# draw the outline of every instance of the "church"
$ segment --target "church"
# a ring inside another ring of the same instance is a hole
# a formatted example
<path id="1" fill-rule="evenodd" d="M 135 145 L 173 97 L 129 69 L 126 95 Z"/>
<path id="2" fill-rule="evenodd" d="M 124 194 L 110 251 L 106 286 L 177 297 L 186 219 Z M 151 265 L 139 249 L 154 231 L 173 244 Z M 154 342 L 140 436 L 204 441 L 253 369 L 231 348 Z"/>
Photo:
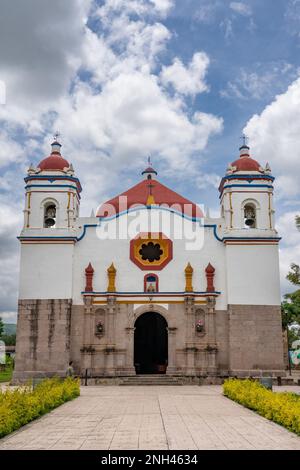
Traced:
<path id="1" fill-rule="evenodd" d="M 137 375 L 156 374 L 180 377 L 188 383 L 200 378 L 215 383 L 228 376 L 241 377 L 269 375 L 276 376 L 285 375 L 282 329 L 278 248 L 280 238 L 275 228 L 273 197 L 274 181 L 269 164 L 263 166 L 251 157 L 249 147 L 244 140 L 237 157 L 229 164 L 219 185 L 220 216 L 214 219 L 198 205 L 164 185 L 150 161 L 135 185 L 102 204 L 88 217 L 80 217 L 81 183 L 71 163 L 61 155 L 61 144 L 55 137 L 50 154 L 35 166 L 31 165 L 25 178 L 24 226 L 19 237 L 21 252 L 16 355 L 14 382 L 23 382 L 32 377 L 65 376 L 70 361 L 77 375 L 87 374 L 96 380 L 116 380 Z"/>

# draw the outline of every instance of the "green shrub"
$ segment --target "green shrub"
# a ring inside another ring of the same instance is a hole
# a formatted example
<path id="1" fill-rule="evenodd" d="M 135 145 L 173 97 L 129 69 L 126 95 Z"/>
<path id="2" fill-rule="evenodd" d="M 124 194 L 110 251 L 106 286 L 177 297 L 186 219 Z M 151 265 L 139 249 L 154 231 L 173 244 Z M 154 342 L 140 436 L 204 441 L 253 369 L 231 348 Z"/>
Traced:
<path id="1" fill-rule="evenodd" d="M 12 432 L 31 421 L 57 407 L 67 401 L 71 400 L 80 395 L 80 387 L 79 380 L 71 378 L 63 380 L 56 378 L 46 379 L 41 382 L 33 389 L 31 385 L 19 388 L 13 390 L 9 389 L 0 391 L 0 438 Z"/>
<path id="2" fill-rule="evenodd" d="M 279 393 L 268 390 L 256 381 L 250 380 L 244 380 L 230 379 L 225 381 L 223 388 L 224 395 L 231 399 L 248 408 L 255 411 L 264 417 L 275 422 L 300 435 L 300 396 L 296 394 L 288 392 Z"/>

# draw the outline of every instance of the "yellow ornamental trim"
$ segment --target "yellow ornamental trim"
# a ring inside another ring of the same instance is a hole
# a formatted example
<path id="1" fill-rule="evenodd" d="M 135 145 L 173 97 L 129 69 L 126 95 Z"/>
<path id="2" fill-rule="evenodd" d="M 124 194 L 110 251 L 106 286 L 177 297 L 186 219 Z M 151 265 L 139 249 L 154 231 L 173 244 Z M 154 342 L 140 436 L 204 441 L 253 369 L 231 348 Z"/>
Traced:
<path id="1" fill-rule="evenodd" d="M 155 200 L 153 195 L 151 194 L 149 195 L 148 196 L 146 205 L 148 206 L 155 205 Z"/>
<path id="2" fill-rule="evenodd" d="M 185 275 L 186 281 L 185 292 L 193 292 L 192 278 L 193 276 L 193 268 L 189 262 L 186 267 L 185 270 Z"/>
<path id="3" fill-rule="evenodd" d="M 108 269 L 107 268 L 108 278 L 108 285 L 107 292 L 116 292 L 116 284 L 115 286 L 116 273 L 117 271 L 113 263 L 112 263 Z"/>

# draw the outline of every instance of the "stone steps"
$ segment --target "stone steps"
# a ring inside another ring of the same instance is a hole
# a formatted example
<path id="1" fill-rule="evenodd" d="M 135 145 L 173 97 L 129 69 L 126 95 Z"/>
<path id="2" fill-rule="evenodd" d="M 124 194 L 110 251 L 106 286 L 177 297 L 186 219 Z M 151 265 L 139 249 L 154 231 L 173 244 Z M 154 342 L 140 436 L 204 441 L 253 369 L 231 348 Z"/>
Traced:
<path id="1" fill-rule="evenodd" d="M 155 386 L 159 385 L 163 386 L 168 385 L 183 385 L 182 381 L 180 377 L 163 375 L 158 375 L 139 375 L 127 377 L 122 378 L 120 385 L 123 386 L 135 386 L 139 385 L 144 386 Z"/>

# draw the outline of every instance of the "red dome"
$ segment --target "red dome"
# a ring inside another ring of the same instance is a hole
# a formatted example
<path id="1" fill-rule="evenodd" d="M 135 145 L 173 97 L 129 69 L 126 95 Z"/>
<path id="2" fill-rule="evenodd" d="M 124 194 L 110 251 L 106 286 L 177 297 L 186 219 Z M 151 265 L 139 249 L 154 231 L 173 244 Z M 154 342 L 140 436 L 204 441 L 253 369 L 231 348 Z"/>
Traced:
<path id="1" fill-rule="evenodd" d="M 45 158 L 38 164 L 38 169 L 39 167 L 42 171 L 49 170 L 64 170 L 64 168 L 69 168 L 69 162 L 65 159 L 59 154 L 51 154 L 51 155 Z"/>
<path id="2" fill-rule="evenodd" d="M 236 160 L 232 163 L 231 164 L 232 167 L 236 167 L 236 170 L 233 171 L 260 171 L 260 164 L 255 160 L 250 157 L 240 157 L 240 158 Z"/>

